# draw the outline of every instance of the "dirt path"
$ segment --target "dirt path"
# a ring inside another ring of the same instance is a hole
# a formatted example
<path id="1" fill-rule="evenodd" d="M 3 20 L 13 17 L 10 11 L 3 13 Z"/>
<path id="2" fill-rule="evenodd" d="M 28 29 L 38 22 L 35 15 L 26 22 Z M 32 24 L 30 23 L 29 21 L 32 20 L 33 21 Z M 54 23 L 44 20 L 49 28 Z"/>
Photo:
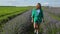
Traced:
<path id="1" fill-rule="evenodd" d="M 31 10 L 27 12 L 22 14 L 22 15 L 17 16 L 17 17 L 9 21 L 5 24 L 3 28 L 3 32 L 1 34 L 30 34 L 34 31 L 30 31 L 32 30 L 31 27 L 32 29 L 31 25 L 32 26 L 30 21 L 31 19 Z M 43 24 L 41 25 L 43 29 L 43 30 L 42 34 L 50 34 L 48 33 L 52 34 L 53 30 L 51 29 L 55 29 L 57 28 L 58 29 L 60 25 L 60 21 L 54 19 L 50 16 L 48 12 L 45 12 L 50 10 L 44 10 L 44 17 L 46 22 L 45 23 L 41 23 Z M 60 31 L 58 31 L 56 32 L 55 30 L 56 34 L 60 34 Z M 55 27 L 56 24 L 56 28 Z M 29 32 L 30 32 L 31 33 L 29 33 Z"/>

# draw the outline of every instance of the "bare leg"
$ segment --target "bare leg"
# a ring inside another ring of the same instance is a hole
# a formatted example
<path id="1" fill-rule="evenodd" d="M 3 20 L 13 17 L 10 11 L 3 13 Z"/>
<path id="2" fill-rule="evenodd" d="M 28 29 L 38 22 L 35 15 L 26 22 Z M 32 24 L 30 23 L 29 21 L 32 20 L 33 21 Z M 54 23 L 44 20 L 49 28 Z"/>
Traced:
<path id="1" fill-rule="evenodd" d="M 37 34 L 38 34 L 38 30 L 37 29 Z"/>
<path id="2" fill-rule="evenodd" d="M 34 28 L 34 33 L 36 33 L 35 24 L 36 23 L 33 24 Z"/>
<path id="3" fill-rule="evenodd" d="M 38 24 L 34 23 L 34 33 L 38 34 Z"/>
<path id="4" fill-rule="evenodd" d="M 36 30 L 36 34 L 38 34 L 39 30 L 38 28 L 38 24 L 37 23 Z"/>

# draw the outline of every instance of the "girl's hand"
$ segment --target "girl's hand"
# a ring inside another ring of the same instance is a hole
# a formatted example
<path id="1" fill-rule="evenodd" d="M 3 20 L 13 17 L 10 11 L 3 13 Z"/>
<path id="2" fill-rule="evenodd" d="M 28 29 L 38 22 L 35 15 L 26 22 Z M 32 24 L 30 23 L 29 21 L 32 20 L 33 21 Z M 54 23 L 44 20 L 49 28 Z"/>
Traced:
<path id="1" fill-rule="evenodd" d="M 31 21 L 33 24 L 33 17 Z"/>
<path id="2" fill-rule="evenodd" d="M 45 22 L 43 18 L 42 21 L 43 22 Z"/>
<path id="3" fill-rule="evenodd" d="M 33 20 L 30 21 L 33 23 Z"/>

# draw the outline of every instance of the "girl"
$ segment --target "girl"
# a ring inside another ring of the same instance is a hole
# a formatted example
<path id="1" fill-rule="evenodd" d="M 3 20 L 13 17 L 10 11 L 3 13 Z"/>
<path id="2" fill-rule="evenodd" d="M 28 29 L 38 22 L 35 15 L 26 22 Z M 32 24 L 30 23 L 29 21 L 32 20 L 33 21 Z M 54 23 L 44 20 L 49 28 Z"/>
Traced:
<path id="1" fill-rule="evenodd" d="M 43 20 L 44 22 L 43 12 L 41 6 L 41 4 L 39 2 L 36 6 L 36 8 L 32 10 L 32 20 L 34 27 L 34 33 L 37 34 L 38 34 L 39 26 L 40 25 Z"/>

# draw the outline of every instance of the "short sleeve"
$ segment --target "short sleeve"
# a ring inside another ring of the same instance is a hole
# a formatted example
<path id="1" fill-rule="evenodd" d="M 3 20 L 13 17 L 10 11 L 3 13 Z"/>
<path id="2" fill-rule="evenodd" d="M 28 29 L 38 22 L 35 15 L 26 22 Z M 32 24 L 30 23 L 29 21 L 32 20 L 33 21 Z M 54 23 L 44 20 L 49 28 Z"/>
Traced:
<path id="1" fill-rule="evenodd" d="M 34 8 L 32 11 L 32 18 L 34 18 Z"/>
<path id="2" fill-rule="evenodd" d="M 41 17 L 44 18 L 43 14 L 43 10 L 41 8 Z"/>

